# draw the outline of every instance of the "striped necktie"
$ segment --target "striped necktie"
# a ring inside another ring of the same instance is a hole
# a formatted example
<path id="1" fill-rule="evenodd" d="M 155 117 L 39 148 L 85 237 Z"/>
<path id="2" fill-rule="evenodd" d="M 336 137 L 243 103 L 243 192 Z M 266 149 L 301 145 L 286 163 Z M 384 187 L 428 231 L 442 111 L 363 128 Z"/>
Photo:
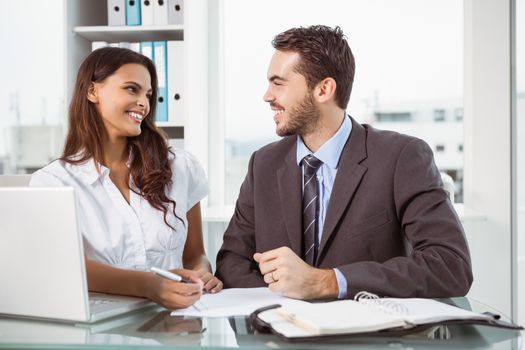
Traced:
<path id="1" fill-rule="evenodd" d="M 324 163 L 312 155 L 307 155 L 302 159 L 303 175 L 303 199 L 302 203 L 303 213 L 303 259 L 309 264 L 314 266 L 317 256 L 318 243 L 317 240 L 318 227 L 319 205 L 319 188 L 316 173 L 317 169 Z"/>

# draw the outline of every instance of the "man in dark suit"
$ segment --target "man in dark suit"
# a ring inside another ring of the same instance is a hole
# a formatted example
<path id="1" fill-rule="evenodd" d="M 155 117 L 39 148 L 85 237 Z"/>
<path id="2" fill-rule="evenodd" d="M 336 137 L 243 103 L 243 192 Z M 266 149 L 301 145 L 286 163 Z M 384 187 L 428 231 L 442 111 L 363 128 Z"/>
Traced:
<path id="1" fill-rule="evenodd" d="M 224 236 L 224 241 L 217 258 L 217 275 L 227 287 L 254 287 L 265 286 L 286 296 L 302 299 L 351 298 L 362 289 L 382 296 L 407 297 L 447 297 L 465 295 L 472 282 L 470 256 L 461 225 L 444 189 L 430 149 L 426 143 L 416 138 L 359 124 L 345 113 L 352 86 L 355 66 L 352 53 L 340 28 L 313 26 L 306 28 L 293 28 L 276 36 L 272 43 L 275 49 L 268 71 L 269 86 L 264 98 L 274 112 L 276 131 L 284 139 L 268 145 L 255 152 L 250 159 L 248 173 L 242 185 L 234 214 Z"/>

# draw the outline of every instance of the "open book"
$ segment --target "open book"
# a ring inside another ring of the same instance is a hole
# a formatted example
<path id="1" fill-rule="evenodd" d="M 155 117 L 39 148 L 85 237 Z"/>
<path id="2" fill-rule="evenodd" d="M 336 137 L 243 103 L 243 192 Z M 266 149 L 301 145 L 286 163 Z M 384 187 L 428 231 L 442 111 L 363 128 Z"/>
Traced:
<path id="1" fill-rule="evenodd" d="M 461 323 L 481 324 L 514 329 L 524 329 L 521 327 L 499 321 L 492 315 L 482 314 L 466 310 L 431 299 L 409 298 L 377 298 L 368 293 L 358 293 L 356 300 L 343 300 L 328 302 L 293 305 L 262 310 L 251 315 L 253 320 L 261 323 L 273 332 L 286 338 L 304 338 L 320 336 L 362 334 L 376 332 L 398 330 L 419 329 L 425 325 L 431 326 L 440 324 Z"/>

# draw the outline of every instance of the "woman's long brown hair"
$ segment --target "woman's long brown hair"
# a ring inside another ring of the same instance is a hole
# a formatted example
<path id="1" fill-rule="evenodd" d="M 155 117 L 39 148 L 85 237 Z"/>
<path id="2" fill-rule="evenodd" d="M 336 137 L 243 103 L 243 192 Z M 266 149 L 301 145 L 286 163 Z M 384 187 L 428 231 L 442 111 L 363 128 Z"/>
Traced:
<path id="1" fill-rule="evenodd" d="M 92 82 L 101 82 L 113 74 L 123 65 L 133 63 L 142 65 L 148 70 L 151 80 L 152 93 L 149 98 L 150 108 L 149 114 L 144 118 L 141 124 L 141 134 L 137 136 L 128 138 L 128 146 L 132 156 L 129 168 L 131 177 L 139 192 L 152 206 L 158 210 L 163 211 L 165 223 L 173 229 L 167 220 L 168 209 L 171 203 L 174 215 L 183 222 L 175 213 L 176 202 L 166 195 L 166 190 L 170 190 L 172 183 L 172 172 L 168 154 L 173 154 L 167 145 L 167 137 L 155 124 L 154 120 L 158 90 L 157 74 L 153 62 L 147 57 L 128 49 L 111 47 L 105 47 L 94 51 L 86 57 L 79 69 L 73 94 L 69 109 L 69 128 L 61 160 L 73 164 L 83 163 L 92 157 L 97 165 L 102 164 L 104 158 L 103 149 L 103 142 L 106 134 L 106 130 L 101 117 L 93 103 L 88 100 L 87 96 Z"/>

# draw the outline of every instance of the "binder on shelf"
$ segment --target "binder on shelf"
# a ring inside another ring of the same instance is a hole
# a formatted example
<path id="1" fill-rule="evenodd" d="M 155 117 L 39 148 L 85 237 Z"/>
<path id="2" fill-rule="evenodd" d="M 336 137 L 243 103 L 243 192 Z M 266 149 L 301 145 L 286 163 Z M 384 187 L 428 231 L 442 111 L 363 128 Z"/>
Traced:
<path id="1" fill-rule="evenodd" d="M 141 2 L 141 21 L 143 26 L 147 26 L 155 24 L 154 23 L 154 17 L 153 2 L 157 1 L 155 0 L 140 0 Z"/>
<path id="2" fill-rule="evenodd" d="M 137 2 L 141 0 L 126 0 L 126 25 L 130 26 L 141 25 L 141 7 L 139 2 Z"/>
<path id="3" fill-rule="evenodd" d="M 122 48 L 126 48 L 136 52 L 141 53 L 140 44 L 139 42 L 119 42 L 119 47 Z"/>
<path id="4" fill-rule="evenodd" d="M 165 0 L 152 0 L 153 4 L 153 9 L 154 15 L 153 13 L 154 23 L 156 25 L 163 25 L 168 24 L 168 18 L 167 1 Z"/>
<path id="5" fill-rule="evenodd" d="M 141 42 L 140 45 L 140 53 L 145 56 L 149 58 L 150 60 L 154 61 L 154 55 L 153 46 L 153 42 Z"/>
<path id="6" fill-rule="evenodd" d="M 185 117 L 184 112 L 184 102 L 186 98 L 184 91 L 184 84 L 185 80 L 184 76 L 185 68 L 185 62 L 184 41 L 167 41 L 167 70 L 168 100 L 168 120 L 175 125 L 183 126 Z"/>
<path id="7" fill-rule="evenodd" d="M 110 26 L 126 26 L 126 0 L 107 0 L 108 24 Z"/>
<path id="8" fill-rule="evenodd" d="M 102 41 L 94 41 L 91 43 L 92 49 L 92 51 L 96 51 L 94 50 L 105 47 L 109 45 L 108 42 Z"/>
<path id="9" fill-rule="evenodd" d="M 167 78 L 167 41 L 154 41 L 153 46 L 154 51 L 153 53 L 154 61 L 156 68 L 158 79 L 158 90 L 157 105 L 156 116 L 155 118 L 157 122 L 163 122 L 168 121 L 168 106 L 167 95 L 168 91 Z"/>
<path id="10" fill-rule="evenodd" d="M 500 320 L 498 315 L 487 313 L 477 313 L 431 299 L 413 298 L 378 298 L 370 293 L 359 292 L 353 300 L 343 300 L 287 306 L 273 305 L 256 310 L 250 317 L 253 327 L 262 332 L 272 332 L 289 341 L 293 341 L 321 339 L 329 337 L 372 336 L 398 336 L 424 330 L 437 325 L 468 324 L 483 325 L 522 331 L 523 327 Z"/>
<path id="11" fill-rule="evenodd" d="M 131 42 L 129 46 L 129 50 L 130 49 L 138 53 L 142 52 L 141 51 L 140 46 L 140 42 Z"/>
<path id="12" fill-rule="evenodd" d="M 120 48 L 125 48 L 130 49 L 131 43 L 129 42 L 120 42 L 118 43 Z"/>
<path id="13" fill-rule="evenodd" d="M 183 24 L 184 22 L 184 0 L 168 0 L 168 24 Z"/>

